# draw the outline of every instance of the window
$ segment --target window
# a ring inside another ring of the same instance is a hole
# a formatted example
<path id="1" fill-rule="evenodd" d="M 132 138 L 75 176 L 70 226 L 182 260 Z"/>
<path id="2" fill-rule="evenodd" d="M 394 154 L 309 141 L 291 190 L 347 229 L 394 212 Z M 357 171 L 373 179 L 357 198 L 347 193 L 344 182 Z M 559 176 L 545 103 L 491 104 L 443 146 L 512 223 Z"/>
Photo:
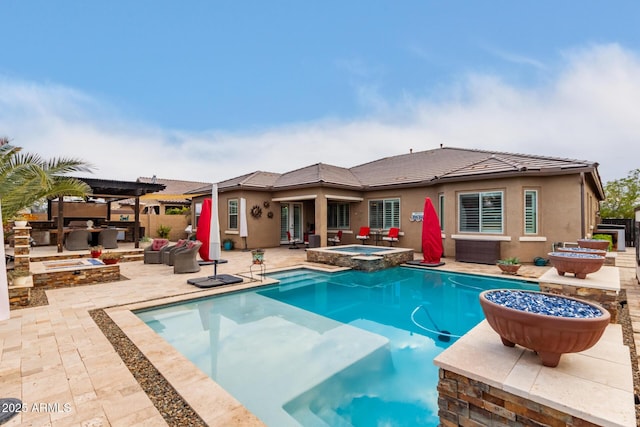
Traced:
<path id="1" fill-rule="evenodd" d="M 503 233 L 503 192 L 499 191 L 491 192 L 468 193 L 459 195 L 459 228 L 461 232 L 499 233 Z"/>
<path id="2" fill-rule="evenodd" d="M 400 199 L 386 199 L 384 200 L 373 200 L 369 202 L 369 227 L 376 229 L 388 229 L 392 227 L 400 228 Z"/>
<path id="3" fill-rule="evenodd" d="M 335 203 L 329 202 L 327 207 L 328 209 L 328 213 L 327 224 L 328 228 L 332 228 L 345 229 L 349 228 L 350 209 L 350 205 L 347 203 Z"/>
<path id="4" fill-rule="evenodd" d="M 538 194 L 537 190 L 525 190 L 524 195 L 524 234 L 538 234 Z"/>
<path id="5" fill-rule="evenodd" d="M 228 225 L 229 229 L 238 229 L 238 199 L 229 199 L 228 202 Z"/>
<path id="6" fill-rule="evenodd" d="M 201 216 L 203 202 L 198 202 L 196 203 L 195 204 L 195 224 L 196 228 L 197 228 L 199 221 L 200 216 Z"/>
<path id="7" fill-rule="evenodd" d="M 445 225 L 444 218 L 444 212 L 445 214 L 444 207 L 444 194 L 439 194 L 438 199 L 439 212 L 438 215 L 439 215 L 440 229 L 442 231 L 444 231 L 444 223 Z"/>

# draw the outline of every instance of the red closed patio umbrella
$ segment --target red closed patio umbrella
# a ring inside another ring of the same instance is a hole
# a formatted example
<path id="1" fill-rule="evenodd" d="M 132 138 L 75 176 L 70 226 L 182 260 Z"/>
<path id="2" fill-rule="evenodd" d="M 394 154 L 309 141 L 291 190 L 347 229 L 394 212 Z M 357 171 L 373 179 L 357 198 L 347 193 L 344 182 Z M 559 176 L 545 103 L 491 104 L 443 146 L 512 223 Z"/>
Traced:
<path id="1" fill-rule="evenodd" d="M 420 264 L 425 264 L 431 266 L 437 266 L 445 264 L 440 259 L 443 253 L 443 249 L 441 233 L 439 220 L 432 203 L 429 197 L 425 197 L 425 201 L 423 215 L 422 242 L 423 260 Z"/>

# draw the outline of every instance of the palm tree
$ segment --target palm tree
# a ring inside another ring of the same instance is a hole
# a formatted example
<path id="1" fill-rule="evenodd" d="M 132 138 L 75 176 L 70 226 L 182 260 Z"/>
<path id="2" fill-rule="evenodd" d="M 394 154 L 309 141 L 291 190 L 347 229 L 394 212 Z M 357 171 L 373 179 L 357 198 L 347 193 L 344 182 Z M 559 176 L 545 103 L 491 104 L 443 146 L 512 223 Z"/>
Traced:
<path id="1" fill-rule="evenodd" d="M 84 181 L 64 175 L 73 172 L 92 172 L 93 166 L 78 159 L 72 158 L 56 158 L 48 160 L 41 158 L 38 154 L 22 153 L 22 147 L 11 146 L 7 137 L 0 137 L 0 199 L 2 203 L 2 219 L 9 220 L 14 218 L 20 210 L 28 208 L 40 199 L 67 196 L 84 197 L 91 193 L 91 189 Z"/>

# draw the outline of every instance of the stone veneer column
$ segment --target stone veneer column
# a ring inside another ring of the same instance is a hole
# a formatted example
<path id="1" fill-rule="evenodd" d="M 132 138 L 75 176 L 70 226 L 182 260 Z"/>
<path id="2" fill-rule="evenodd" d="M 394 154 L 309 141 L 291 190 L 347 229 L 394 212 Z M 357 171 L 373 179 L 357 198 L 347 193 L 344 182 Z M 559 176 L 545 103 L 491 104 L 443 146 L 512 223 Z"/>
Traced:
<path id="1" fill-rule="evenodd" d="M 30 269 L 30 233 L 31 227 L 14 227 L 14 244 L 15 264 L 14 271 L 19 272 L 23 271 L 28 272 Z"/>
<path id="2" fill-rule="evenodd" d="M 14 272 L 30 272 L 30 233 L 31 227 L 14 227 Z M 12 283 L 8 290 L 9 296 L 9 301 L 10 305 L 27 305 L 30 300 L 30 293 L 33 286 L 32 280 L 28 280 L 27 284 L 22 286 L 16 286 Z"/>

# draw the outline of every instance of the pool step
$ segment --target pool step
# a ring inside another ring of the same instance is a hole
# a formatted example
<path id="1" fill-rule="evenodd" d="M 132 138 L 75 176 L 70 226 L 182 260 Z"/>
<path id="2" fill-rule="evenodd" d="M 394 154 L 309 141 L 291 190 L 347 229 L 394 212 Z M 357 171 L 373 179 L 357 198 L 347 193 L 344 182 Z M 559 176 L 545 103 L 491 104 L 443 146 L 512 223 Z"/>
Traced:
<path id="1" fill-rule="evenodd" d="M 319 283 L 324 283 L 326 282 L 324 278 L 313 278 L 303 277 L 295 280 L 289 279 L 285 280 L 288 282 L 285 284 L 280 284 L 280 291 L 287 291 L 307 286 L 315 285 Z"/>
<path id="2" fill-rule="evenodd" d="M 320 414 L 315 413 L 308 407 L 303 407 L 291 414 L 302 426 L 333 427 L 352 427 L 352 424 L 350 423 L 344 418 L 336 413 L 336 412 L 326 408 L 322 408 Z"/>

